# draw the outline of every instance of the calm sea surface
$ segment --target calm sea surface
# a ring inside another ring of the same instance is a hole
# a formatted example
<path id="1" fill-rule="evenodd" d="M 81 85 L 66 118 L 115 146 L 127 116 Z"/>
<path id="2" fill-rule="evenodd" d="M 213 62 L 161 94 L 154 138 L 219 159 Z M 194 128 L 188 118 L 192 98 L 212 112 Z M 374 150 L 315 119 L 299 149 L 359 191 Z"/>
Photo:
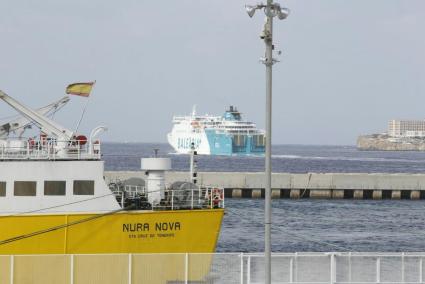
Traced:
<path id="1" fill-rule="evenodd" d="M 398 201 L 386 200 L 380 201 L 360 200 L 286 200 L 273 200 L 273 251 L 287 252 L 316 251 L 425 251 L 425 201 L 414 201 L 404 200 Z M 425 152 L 404 152 L 358 151 L 353 146 L 320 146 L 276 145 L 273 149 L 273 171 L 298 173 L 313 172 L 386 172 L 425 173 Z M 263 250 L 263 226 L 264 200 L 246 199 L 226 199 L 226 212 L 217 248 L 218 252 L 232 252 L 237 251 L 250 252 Z M 154 148 L 158 148 L 161 155 L 172 158 L 173 170 L 180 171 L 188 171 L 189 159 L 188 155 L 175 155 L 167 144 L 123 143 L 107 143 L 102 145 L 106 170 L 138 170 L 140 166 L 140 158 L 152 156 Z M 264 167 L 263 157 L 250 157 L 198 156 L 199 171 L 263 171 Z"/>

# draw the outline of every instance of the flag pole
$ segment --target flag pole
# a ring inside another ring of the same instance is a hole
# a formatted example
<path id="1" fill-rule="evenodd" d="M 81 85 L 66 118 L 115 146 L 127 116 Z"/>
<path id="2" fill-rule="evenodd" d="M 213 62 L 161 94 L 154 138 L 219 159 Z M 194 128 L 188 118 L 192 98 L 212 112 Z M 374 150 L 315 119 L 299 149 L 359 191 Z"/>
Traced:
<path id="1" fill-rule="evenodd" d="M 82 113 L 78 122 L 75 129 L 74 133 L 77 133 L 78 130 L 84 116 L 89 102 L 89 100 L 93 91 L 96 81 L 97 80 L 95 80 L 92 87 L 90 94 L 90 96 L 88 96 L 84 107 Z"/>

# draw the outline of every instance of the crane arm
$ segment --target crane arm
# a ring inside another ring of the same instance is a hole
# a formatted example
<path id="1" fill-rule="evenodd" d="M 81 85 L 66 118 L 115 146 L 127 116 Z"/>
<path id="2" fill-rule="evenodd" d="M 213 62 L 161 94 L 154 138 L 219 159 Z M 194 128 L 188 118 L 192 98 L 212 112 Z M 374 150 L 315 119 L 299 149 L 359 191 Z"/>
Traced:
<path id="1" fill-rule="evenodd" d="M 26 129 L 29 124 L 30 124 L 30 120 L 26 117 L 20 117 L 16 119 L 5 123 L 0 125 L 0 139 L 3 138 L 8 137 L 10 132 L 16 132 L 20 138 Z M 64 96 L 63 98 L 48 105 L 35 110 L 38 113 L 44 116 L 50 113 L 55 112 L 62 108 L 70 100 L 68 96 Z"/>
<path id="2" fill-rule="evenodd" d="M 73 136 L 73 132 L 61 126 L 52 120 L 25 106 L 2 91 L 0 89 L 0 98 L 21 114 L 38 125 L 44 133 L 50 136 L 55 136 L 58 140 L 67 141 L 71 140 Z"/>

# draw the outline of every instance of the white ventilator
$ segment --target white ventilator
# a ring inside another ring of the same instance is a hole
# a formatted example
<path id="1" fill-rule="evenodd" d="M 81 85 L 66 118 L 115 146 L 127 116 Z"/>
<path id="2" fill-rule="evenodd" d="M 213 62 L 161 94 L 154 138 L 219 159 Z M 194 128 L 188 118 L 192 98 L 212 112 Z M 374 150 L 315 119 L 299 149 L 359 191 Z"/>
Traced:
<path id="1" fill-rule="evenodd" d="M 141 158 L 141 169 L 145 171 L 147 176 L 145 180 L 146 180 L 146 189 L 148 193 L 148 202 L 154 205 L 160 204 L 161 199 L 165 199 L 165 171 L 171 170 L 171 159 L 167 158 Z"/>

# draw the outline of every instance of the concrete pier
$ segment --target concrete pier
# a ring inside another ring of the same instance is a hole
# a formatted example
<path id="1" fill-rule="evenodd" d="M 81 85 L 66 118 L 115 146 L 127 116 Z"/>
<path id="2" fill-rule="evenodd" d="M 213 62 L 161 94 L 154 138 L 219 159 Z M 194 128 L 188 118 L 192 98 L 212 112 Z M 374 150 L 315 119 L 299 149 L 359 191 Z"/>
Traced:
<path id="1" fill-rule="evenodd" d="M 395 200 L 401 199 L 401 191 L 399 190 L 393 190 L 392 193 L 391 198 L 393 199 L 397 199 Z"/>
<path id="2" fill-rule="evenodd" d="M 331 190 L 327 190 L 321 189 L 319 190 L 310 190 L 310 198 L 323 199 L 328 199 L 332 197 L 332 192 Z"/>
<path id="3" fill-rule="evenodd" d="M 340 190 L 334 189 L 336 190 L 332 190 L 332 196 L 330 196 L 334 199 L 344 199 L 344 192 L 345 194 L 344 190 Z"/>
<path id="4" fill-rule="evenodd" d="M 252 198 L 259 198 L 263 197 L 261 195 L 261 189 L 253 189 L 252 192 Z"/>
<path id="5" fill-rule="evenodd" d="M 421 198 L 420 193 L 420 191 L 416 190 L 412 190 L 410 194 L 410 199 L 415 200 L 417 200 Z"/>
<path id="6" fill-rule="evenodd" d="M 378 200 L 382 199 L 382 190 L 374 190 L 373 193 L 373 198 L 374 200 Z"/>
<path id="7" fill-rule="evenodd" d="M 363 199 L 363 190 L 354 190 L 354 193 L 353 198 L 356 199 Z"/>
<path id="8" fill-rule="evenodd" d="M 233 189 L 232 192 L 231 197 L 234 198 L 241 198 L 242 196 L 242 189 Z"/>
<path id="9" fill-rule="evenodd" d="M 395 174 L 381 173 L 309 173 L 301 174 L 279 173 L 272 173 L 272 198 L 285 198 L 298 199 L 302 198 L 337 199 L 409 199 L 414 200 L 425 199 L 425 174 L 409 174 L 399 173 Z M 265 181 L 263 172 L 198 172 L 198 183 L 204 185 L 221 187 L 225 189 L 225 196 L 228 198 L 264 198 L 264 193 Z M 119 180 L 123 180 L 133 177 L 145 178 L 143 171 L 107 171 L 105 174 L 105 179 L 107 183 Z M 188 181 L 190 177 L 188 172 L 166 172 L 166 183 L 170 184 L 176 181 Z"/>
<path id="10" fill-rule="evenodd" d="M 281 190 L 279 189 L 272 189 L 271 198 L 273 199 L 277 199 L 281 198 Z"/>

